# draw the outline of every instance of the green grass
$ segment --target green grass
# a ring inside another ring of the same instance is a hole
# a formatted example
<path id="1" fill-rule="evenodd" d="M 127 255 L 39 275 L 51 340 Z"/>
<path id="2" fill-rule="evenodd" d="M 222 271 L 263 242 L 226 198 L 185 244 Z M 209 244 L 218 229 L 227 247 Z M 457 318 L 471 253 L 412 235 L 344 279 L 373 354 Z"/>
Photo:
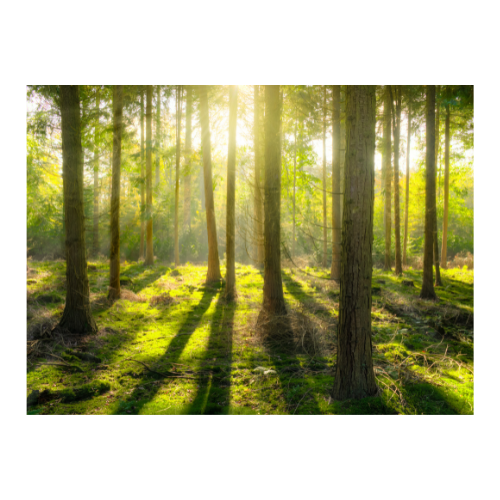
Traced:
<path id="1" fill-rule="evenodd" d="M 41 343 L 42 356 L 28 359 L 27 391 L 50 391 L 50 396 L 28 410 L 29 414 L 467 414 L 473 413 L 473 271 L 451 270 L 442 272 L 444 287 L 436 290 L 441 302 L 435 303 L 418 299 L 422 276 L 420 271 L 407 271 L 402 278 L 375 270 L 373 276 L 373 335 L 375 371 L 381 392 L 379 396 L 358 401 L 334 402 L 330 396 L 333 383 L 335 328 L 338 311 L 338 285 L 323 278 L 328 274 L 322 269 L 308 269 L 306 274 L 296 269 L 284 269 L 283 274 L 285 297 L 291 310 L 299 310 L 310 318 L 323 339 L 325 348 L 314 356 L 265 350 L 254 338 L 254 326 L 261 305 L 263 280 L 261 272 L 252 266 L 236 265 L 238 299 L 235 304 L 226 304 L 221 295 L 222 287 L 204 286 L 206 267 L 190 265 L 178 267 L 179 275 L 170 267 L 161 264 L 150 268 L 134 263 L 121 264 L 122 287 L 135 293 L 112 304 L 105 300 L 109 276 L 107 263 L 91 262 L 89 274 L 93 312 L 99 328 L 99 334 L 87 337 L 77 346 L 56 339 Z M 28 280 L 28 331 L 43 323 L 55 324 L 62 313 L 65 296 L 65 264 L 61 262 L 30 262 Z M 162 378 L 138 362 L 157 372 L 168 372 L 193 378 Z M 81 370 L 49 365 L 57 359 L 78 366 Z M 153 297 L 169 294 L 172 299 L 154 305 Z M 415 288 L 403 286 L 402 279 L 414 281 Z M 276 372 L 263 376 L 257 366 Z M 75 356 L 75 351 L 90 354 L 96 357 Z"/>

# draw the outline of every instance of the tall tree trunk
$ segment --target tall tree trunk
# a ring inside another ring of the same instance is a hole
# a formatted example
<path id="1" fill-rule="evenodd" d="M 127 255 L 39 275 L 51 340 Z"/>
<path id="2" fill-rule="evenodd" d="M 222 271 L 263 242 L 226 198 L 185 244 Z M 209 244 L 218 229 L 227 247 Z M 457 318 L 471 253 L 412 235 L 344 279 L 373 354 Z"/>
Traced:
<path id="1" fill-rule="evenodd" d="M 143 259 L 145 257 L 144 248 L 145 224 L 145 173 L 144 162 L 145 158 L 144 149 L 144 91 L 141 85 L 140 89 L 141 95 L 140 127 L 141 133 L 141 149 L 140 162 L 141 174 L 140 195 L 141 199 L 140 218 L 141 216 L 140 225 L 140 244 L 139 259 Z"/>
<path id="2" fill-rule="evenodd" d="M 446 107 L 445 136 L 445 161 L 444 184 L 444 203 L 443 226 L 442 240 L 441 257 L 441 266 L 445 269 L 447 269 L 447 237 L 448 227 L 449 205 L 449 173 L 450 151 L 450 107 L 448 103 Z"/>
<path id="3" fill-rule="evenodd" d="M 263 160 L 262 147 L 262 100 L 259 85 L 254 85 L 254 156 L 255 160 L 254 201 L 254 219 L 256 244 L 257 266 L 261 268 L 264 264 L 264 225 L 262 181 L 262 164 Z"/>
<path id="4" fill-rule="evenodd" d="M 145 265 L 154 265 L 153 246 L 153 238 L 152 199 L 152 91 L 153 93 L 152 85 L 147 85 L 146 88 L 146 167 L 146 248 L 146 254 Z"/>
<path id="5" fill-rule="evenodd" d="M 92 316 L 89 297 L 90 293 L 87 271 L 87 265 L 85 239 L 83 191 L 83 158 L 81 140 L 81 126 L 79 89 L 77 85 L 60 85 L 62 151 L 63 155 L 63 183 L 65 226 L 66 282 L 66 299 L 64 311 L 58 326 L 71 332 L 81 334 L 97 331 L 97 325 Z"/>
<path id="6" fill-rule="evenodd" d="M 229 123 L 228 146 L 227 181 L 227 204 L 226 227 L 226 289 L 225 294 L 227 302 L 235 299 L 235 179 L 236 157 L 236 142 L 237 120 L 238 94 L 238 87 L 235 85 L 230 86 L 229 105 Z"/>
<path id="7" fill-rule="evenodd" d="M 402 272 L 401 244 L 400 223 L 400 207 L 399 184 L 399 161 L 400 141 L 401 119 L 401 90 L 400 86 L 396 86 L 395 92 L 396 106 L 394 121 L 394 201 L 395 225 L 395 274 L 399 276 Z"/>
<path id="8" fill-rule="evenodd" d="M 409 193 L 410 171 L 410 154 L 411 132 L 411 96 L 409 96 L 408 111 L 408 119 L 407 142 L 406 174 L 405 205 L 405 213 L 404 232 L 403 255 L 403 265 L 407 265 L 407 253 L 408 231 L 409 202 Z"/>
<path id="9" fill-rule="evenodd" d="M 442 286 L 439 264 L 439 259 L 440 257 L 438 243 L 437 218 L 437 206 L 434 212 L 433 233 L 433 254 L 435 270 L 435 286 Z M 439 137 L 439 132 L 440 106 L 439 99 L 436 100 L 437 107 L 436 116 L 435 143 L 435 178 L 437 178 L 438 161 L 439 147 L 440 142 Z M 439 97 L 440 90 L 440 86 L 438 84 L 437 89 L 437 96 Z"/>
<path id="10" fill-rule="evenodd" d="M 391 218 L 392 214 L 391 199 L 391 186 L 392 174 L 391 151 L 391 103 L 390 88 L 386 84 L 385 93 L 384 105 L 383 150 L 382 164 L 383 172 L 383 176 L 385 180 L 385 202 L 384 213 L 385 235 L 385 255 L 384 270 L 391 270 Z"/>
<path id="11" fill-rule="evenodd" d="M 184 184 L 184 203 L 183 226 L 183 230 L 184 234 L 189 233 L 191 226 L 191 218 L 190 220 L 191 212 L 191 168 L 192 126 L 192 86 L 186 86 L 186 125 L 185 148 L 184 156 L 185 158 L 185 172 L 183 186 Z"/>
<path id="12" fill-rule="evenodd" d="M 436 299 L 433 283 L 433 252 L 434 220 L 436 207 L 435 170 L 435 85 L 428 85 L 427 88 L 426 133 L 426 202 L 425 223 L 424 246 L 423 280 L 421 289 L 420 298 L 427 299 Z"/>
<path id="13" fill-rule="evenodd" d="M 341 253 L 341 186 L 340 163 L 341 159 L 340 146 L 340 85 L 333 85 L 332 139 L 332 150 L 333 154 L 332 159 L 332 255 L 331 278 L 336 281 L 340 281 Z"/>
<path id="14" fill-rule="evenodd" d="M 282 286 L 280 252 L 281 248 L 280 231 L 281 174 L 281 152 L 279 146 L 280 115 L 281 111 L 280 106 L 279 85 L 265 85 L 265 200 L 264 247 L 265 245 L 264 290 L 263 310 L 267 315 L 276 316 L 286 315 L 286 310 Z"/>
<path id="15" fill-rule="evenodd" d="M 209 115 L 207 91 L 207 86 L 198 85 L 200 102 L 200 117 L 204 172 L 204 179 L 207 227 L 208 245 L 208 265 L 206 283 L 217 282 L 221 280 L 220 265 L 218 251 L 216 224 L 214 205 L 212 177 L 211 150 Z"/>
<path id="16" fill-rule="evenodd" d="M 160 182 L 160 142 L 161 124 L 160 120 L 161 116 L 161 86 L 157 84 L 156 89 L 156 116 L 155 139 L 155 160 L 156 164 L 155 179 L 155 187 L 157 190 Z"/>
<path id="17" fill-rule="evenodd" d="M 327 263 L 327 198 L 326 194 L 327 184 L 326 157 L 326 84 L 323 87 L 323 260 L 322 264 L 326 269 Z"/>
<path id="18" fill-rule="evenodd" d="M 296 115 L 295 120 L 294 143 L 294 159 L 293 182 L 293 200 L 292 229 L 292 258 L 295 258 L 296 236 L 296 178 L 297 156 L 297 108 L 295 109 Z"/>
<path id="19" fill-rule="evenodd" d="M 96 120 L 94 132 L 94 174 L 93 213 L 93 254 L 95 258 L 99 253 L 99 151 L 98 142 L 100 110 L 100 86 L 96 86 Z"/>
<path id="20" fill-rule="evenodd" d="M 175 266 L 180 266 L 179 251 L 179 192 L 180 170 L 181 140 L 182 99 L 182 86 L 177 85 L 176 90 L 176 165 L 175 188 L 175 204 L 174 227 L 174 258 Z"/>
<path id="21" fill-rule="evenodd" d="M 110 257 L 110 279 L 108 297 L 109 301 L 119 299 L 121 295 L 120 284 L 120 229 L 119 224 L 120 202 L 120 185 L 121 163 L 122 122 L 123 104 L 123 85 L 113 85 L 113 156 L 112 179 L 111 206 L 111 213 L 110 228 L 111 234 Z"/>
<path id="22" fill-rule="evenodd" d="M 344 203 L 341 257 L 342 261 L 341 272 L 337 356 L 336 373 L 333 391 L 334 398 L 338 400 L 363 398 L 377 394 L 377 389 L 372 360 L 371 319 L 371 301 L 374 192 L 374 165 L 376 109 L 375 86 L 346 86 L 346 150 Z"/>

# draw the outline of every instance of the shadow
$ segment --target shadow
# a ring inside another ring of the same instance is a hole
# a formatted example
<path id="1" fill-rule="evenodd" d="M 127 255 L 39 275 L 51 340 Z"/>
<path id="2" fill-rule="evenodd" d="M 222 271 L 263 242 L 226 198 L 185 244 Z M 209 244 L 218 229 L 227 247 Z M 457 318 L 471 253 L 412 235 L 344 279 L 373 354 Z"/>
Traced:
<path id="1" fill-rule="evenodd" d="M 406 400 L 415 410 L 418 414 L 431 415 L 455 415 L 460 414 L 460 406 L 463 406 L 464 401 L 459 401 L 459 398 L 449 397 L 438 388 L 428 383 L 415 383 L 406 385 L 402 388 L 402 392 Z"/>

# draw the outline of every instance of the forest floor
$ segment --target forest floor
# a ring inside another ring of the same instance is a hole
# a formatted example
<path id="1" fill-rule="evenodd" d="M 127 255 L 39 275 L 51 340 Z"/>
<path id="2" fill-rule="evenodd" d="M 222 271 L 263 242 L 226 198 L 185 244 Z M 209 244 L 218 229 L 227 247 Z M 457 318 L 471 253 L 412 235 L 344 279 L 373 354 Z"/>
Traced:
<path id="1" fill-rule="evenodd" d="M 262 300 L 263 275 L 254 266 L 236 265 L 238 301 L 228 305 L 223 298 L 223 287 L 204 286 L 206 266 L 184 265 L 174 270 L 164 264 L 149 268 L 137 263 L 123 263 L 121 269 L 123 298 L 113 303 L 106 300 L 110 264 L 103 262 L 89 262 L 89 274 L 92 309 L 99 328 L 98 334 L 83 337 L 55 334 L 50 331 L 61 316 L 65 298 L 65 264 L 61 261 L 28 261 L 27 286 L 27 378 L 28 414 L 424 414 L 473 414 L 473 270 L 452 269 L 442 272 L 443 288 L 437 288 L 438 302 L 419 300 L 422 271 L 407 270 L 402 278 L 374 269 L 372 318 L 375 373 L 380 391 L 378 396 L 358 401 L 333 401 L 330 395 L 333 385 L 339 288 L 322 269 L 284 269 L 282 273 L 285 294 L 297 340 L 294 352 L 263 348 L 255 334 L 255 326 Z"/>

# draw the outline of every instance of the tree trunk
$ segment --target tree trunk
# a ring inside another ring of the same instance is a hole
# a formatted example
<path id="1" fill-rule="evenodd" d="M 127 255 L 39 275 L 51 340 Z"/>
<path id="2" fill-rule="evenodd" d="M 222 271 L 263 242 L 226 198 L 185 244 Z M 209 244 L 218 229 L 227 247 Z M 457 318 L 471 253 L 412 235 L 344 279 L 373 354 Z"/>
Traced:
<path id="1" fill-rule="evenodd" d="M 332 150 L 333 154 L 332 159 L 332 256 L 331 279 L 338 281 L 340 280 L 341 246 L 341 187 L 340 162 L 341 159 L 340 146 L 340 85 L 333 85 L 333 102 L 332 125 Z"/>
<path id="2" fill-rule="evenodd" d="M 155 179 L 155 187 L 157 190 L 160 182 L 160 142 L 161 124 L 160 120 L 161 116 L 161 100 L 160 96 L 161 86 L 157 84 L 156 89 L 157 93 L 156 104 L 156 116 L 155 139 L 155 160 L 156 164 Z"/>
<path id="3" fill-rule="evenodd" d="M 99 253 L 99 174 L 99 158 L 98 137 L 98 133 L 100 113 L 100 86 L 97 86 L 96 91 L 96 120 L 94 132 L 94 171 L 93 216 L 93 252 L 94 257 L 97 257 Z"/>
<path id="4" fill-rule="evenodd" d="M 257 266 L 261 268 L 264 264 L 264 223 L 263 204 L 262 181 L 262 162 L 263 158 L 262 151 L 262 109 L 259 85 L 254 85 L 254 156 L 255 160 L 254 213 L 254 219 L 256 244 Z"/>
<path id="5" fill-rule="evenodd" d="M 390 88 L 386 84 L 385 93 L 384 105 L 383 150 L 382 164 L 383 172 L 383 176 L 385 180 L 385 202 L 384 213 L 385 235 L 385 255 L 384 270 L 391 270 L 391 217 L 392 213 L 391 202 L 391 185 L 392 175 L 391 152 L 391 105 Z"/>
<path id="6" fill-rule="evenodd" d="M 346 86 L 346 151 L 342 249 L 341 254 L 342 263 L 341 270 L 337 357 L 333 396 L 336 400 L 357 399 L 376 395 L 377 389 L 372 360 L 371 317 L 371 296 L 374 190 L 374 167 L 376 108 L 375 86 Z"/>
<path id="7" fill-rule="evenodd" d="M 323 263 L 323 267 L 327 267 L 327 198 L 326 194 L 327 184 L 326 157 L 326 84 L 323 87 Z"/>
<path id="8" fill-rule="evenodd" d="M 176 165 L 175 188 L 175 203 L 174 226 L 174 260 L 175 266 L 180 266 L 179 251 L 179 191 L 180 169 L 181 141 L 181 136 L 182 102 L 182 86 L 177 85 L 176 92 Z"/>
<path id="9" fill-rule="evenodd" d="M 185 151 L 184 155 L 185 159 L 184 192 L 184 203 L 183 226 L 183 233 L 185 234 L 189 232 L 191 227 L 191 221 L 190 217 L 191 213 L 191 157 L 192 137 L 191 139 L 192 131 L 192 86 L 187 86 L 186 91 L 186 126 L 185 147 Z"/>
<path id="10" fill-rule="evenodd" d="M 296 110 L 294 139 L 294 159 L 293 182 L 293 199 L 292 230 L 292 248 L 291 250 L 292 258 L 295 258 L 296 234 L 296 178 L 297 156 L 297 107 Z"/>
<path id="11" fill-rule="evenodd" d="M 238 95 L 238 87 L 235 85 L 230 86 L 229 105 L 229 126 L 227 176 L 227 204 L 226 227 L 226 289 L 225 294 L 227 302 L 235 299 L 235 179 L 236 157 L 236 143 Z"/>
<path id="12" fill-rule="evenodd" d="M 265 191 L 264 196 L 265 207 L 264 238 L 265 254 L 263 311 L 269 316 L 282 316 L 286 314 L 286 310 L 282 286 L 280 254 L 281 247 L 280 232 L 281 173 L 281 152 L 279 146 L 280 108 L 279 85 L 265 85 Z"/>
<path id="13" fill-rule="evenodd" d="M 152 90 L 152 85 L 147 85 L 146 88 L 146 166 L 146 237 L 146 254 L 145 265 L 149 266 L 154 264 L 153 247 L 153 230 L 152 207 Z"/>
<path id="14" fill-rule="evenodd" d="M 399 276 L 402 272 L 401 246 L 400 223 L 399 171 L 400 132 L 401 128 L 401 89 L 398 85 L 395 90 L 396 105 L 394 129 L 394 192 L 395 232 L 395 274 Z"/>
<path id="15" fill-rule="evenodd" d="M 449 205 L 449 172 L 450 150 L 450 107 L 448 103 L 446 107 L 445 136 L 445 161 L 444 184 L 444 203 L 443 226 L 441 258 L 441 266 L 445 269 L 447 269 L 447 237 L 448 227 Z"/>
<path id="16" fill-rule="evenodd" d="M 110 279 L 108 295 L 108 300 L 114 300 L 119 299 L 121 295 L 120 284 L 120 229 L 119 224 L 120 202 L 121 145 L 122 135 L 123 92 L 123 85 L 113 85 L 113 156 L 112 179 L 111 206 L 111 212 L 110 229 L 111 233 L 110 256 Z"/>
<path id="17" fill-rule="evenodd" d="M 427 88 L 426 135 L 426 202 L 425 223 L 424 246 L 423 280 L 421 289 L 420 298 L 427 299 L 436 299 L 433 283 L 433 252 L 434 220 L 436 207 L 435 172 L 435 85 L 428 85 Z"/>
<path id="18" fill-rule="evenodd" d="M 83 158 L 81 140 L 81 126 L 79 89 L 77 85 L 60 85 L 62 151 L 63 155 L 63 185 L 65 225 L 66 283 L 66 300 L 63 314 L 58 326 L 71 332 L 82 334 L 97 331 L 97 325 L 92 316 L 89 297 L 90 293 L 88 279 L 85 240 L 83 189 Z"/>
<path id="19" fill-rule="evenodd" d="M 407 253 L 408 231 L 409 202 L 409 193 L 410 171 L 410 154 L 411 132 L 411 98 L 409 95 L 408 112 L 408 119 L 407 142 L 406 174 L 405 206 L 404 238 L 403 249 L 403 265 L 407 265 Z"/>
<path id="20" fill-rule="evenodd" d="M 144 252 L 145 221 L 145 182 L 144 161 L 145 157 L 144 152 L 144 91 L 141 86 L 141 104 L 140 119 L 141 141 L 141 154 L 140 158 L 141 166 L 140 164 L 141 172 L 140 197 L 141 197 L 140 220 L 140 244 L 139 259 L 143 259 L 145 255 Z"/>
<path id="21" fill-rule="evenodd" d="M 433 254 L 435 270 L 435 286 L 442 286 L 439 264 L 439 259 L 440 257 L 438 243 L 437 218 L 437 206 L 434 211 L 433 232 Z M 438 160 L 439 146 L 440 142 L 439 137 L 439 129 L 440 109 L 440 105 L 438 99 L 437 101 L 435 140 L 435 178 L 437 178 Z M 437 94 L 439 97 L 440 87 L 438 84 L 437 89 Z"/>
<path id="22" fill-rule="evenodd" d="M 212 177 L 211 148 L 208 101 L 207 92 L 207 86 L 198 85 L 200 102 L 200 120 L 202 140 L 202 145 L 204 172 L 205 202 L 207 225 L 208 247 L 208 265 L 206 283 L 217 282 L 221 280 L 220 265 L 218 251 L 216 224 L 214 205 Z"/>

